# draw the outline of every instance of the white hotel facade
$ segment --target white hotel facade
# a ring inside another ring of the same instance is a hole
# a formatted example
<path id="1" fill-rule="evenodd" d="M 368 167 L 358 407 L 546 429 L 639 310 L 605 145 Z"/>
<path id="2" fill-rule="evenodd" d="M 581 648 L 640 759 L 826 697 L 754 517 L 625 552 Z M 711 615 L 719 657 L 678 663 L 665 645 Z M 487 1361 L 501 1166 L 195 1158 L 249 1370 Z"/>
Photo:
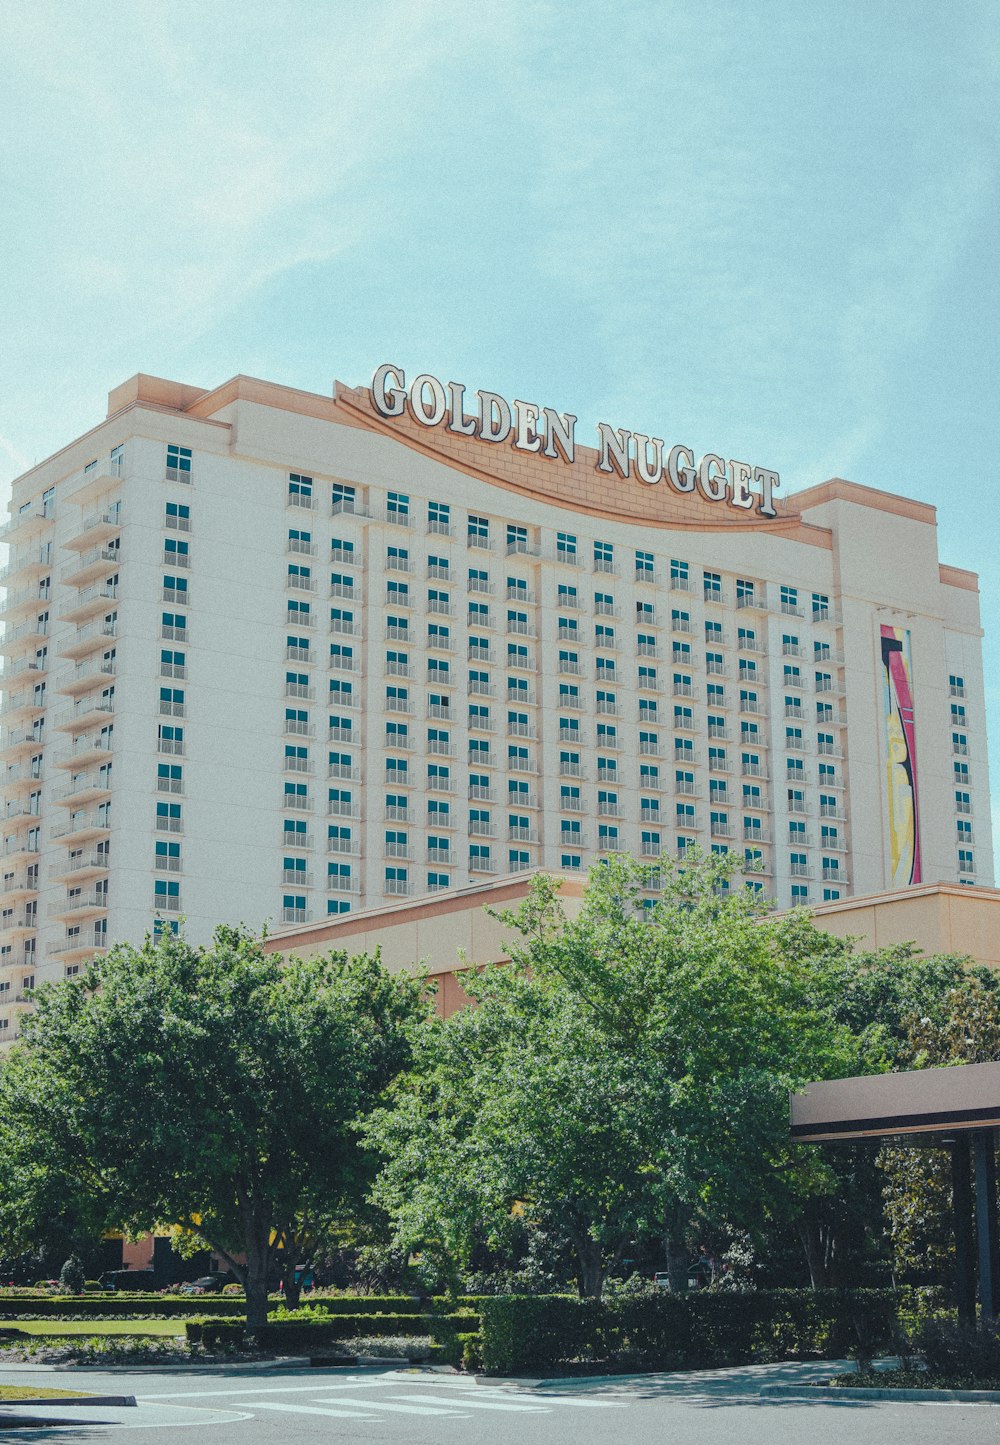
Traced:
<path id="1" fill-rule="evenodd" d="M 369 390 L 337 387 L 331 399 L 239 376 L 212 392 L 139 375 L 110 394 L 107 420 L 14 482 L 3 608 L 3 875 L 0 902 L 0 1041 L 14 1038 L 26 988 L 73 972 L 95 951 L 185 918 L 186 934 L 200 943 L 220 920 L 299 925 L 538 866 L 572 873 L 617 850 L 651 861 L 692 847 L 732 850 L 755 861 L 751 880 L 785 906 L 877 891 L 896 884 L 880 638 L 887 626 L 907 633 L 912 669 L 920 866 L 912 881 L 993 883 L 977 578 L 938 561 L 934 508 L 836 479 L 774 503 L 774 517 L 597 470 L 594 450 L 550 456 L 376 411 Z"/>

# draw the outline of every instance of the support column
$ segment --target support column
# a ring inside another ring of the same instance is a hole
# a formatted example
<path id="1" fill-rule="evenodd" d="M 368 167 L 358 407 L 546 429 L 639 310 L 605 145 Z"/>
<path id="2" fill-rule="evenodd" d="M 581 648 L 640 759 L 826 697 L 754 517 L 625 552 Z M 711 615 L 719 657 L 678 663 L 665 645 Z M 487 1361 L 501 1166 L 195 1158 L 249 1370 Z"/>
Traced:
<path id="1" fill-rule="evenodd" d="M 972 1199 L 969 1133 L 960 1133 L 951 1146 L 953 1213 L 953 1221 L 956 1245 L 956 1284 L 959 1323 L 967 1325 L 975 1324 L 975 1254 L 972 1224 Z"/>
<path id="2" fill-rule="evenodd" d="M 976 1190 L 976 1216 L 978 1255 L 980 1318 L 983 1323 L 991 1322 L 995 1319 L 1000 1300 L 997 1281 L 1000 1274 L 1000 1255 L 998 1251 L 997 1190 L 994 1134 L 992 1130 L 977 1130 L 974 1135 Z"/>

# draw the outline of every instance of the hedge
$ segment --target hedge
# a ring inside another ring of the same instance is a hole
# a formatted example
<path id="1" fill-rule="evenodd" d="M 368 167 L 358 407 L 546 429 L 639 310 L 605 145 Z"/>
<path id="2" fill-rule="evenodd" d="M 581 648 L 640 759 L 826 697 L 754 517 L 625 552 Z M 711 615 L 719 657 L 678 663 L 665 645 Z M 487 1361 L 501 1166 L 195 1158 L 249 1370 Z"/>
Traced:
<path id="1" fill-rule="evenodd" d="M 511 1296 L 480 1299 L 482 1365 L 487 1373 L 504 1374 L 523 1369 L 591 1361 L 663 1368 L 769 1362 L 797 1355 L 840 1357 L 861 1346 L 868 1353 L 890 1347 L 902 1300 L 893 1290 L 833 1290 L 809 1291 L 787 1290 L 705 1293 L 597 1301 L 560 1296 Z"/>
<path id="2" fill-rule="evenodd" d="M 237 1319 L 245 1314 L 245 1298 L 235 1295 L 204 1295 L 192 1296 L 109 1293 L 96 1296 L 53 1295 L 49 1296 L 0 1296 L 0 1318 L 140 1318 L 216 1315 Z M 422 1306 L 413 1296 L 338 1296 L 317 1298 L 303 1294 L 303 1301 L 314 1304 L 330 1314 L 419 1313 Z M 270 1308 L 276 1308 L 285 1301 L 279 1296 L 272 1296 L 269 1302 Z"/>
<path id="3" fill-rule="evenodd" d="M 342 1312 L 325 1320 L 299 1320 L 275 1321 L 249 1332 L 243 1321 L 189 1320 L 185 1326 L 188 1343 L 200 1343 L 208 1349 L 242 1348 L 251 1334 L 258 1348 L 305 1352 L 326 1347 L 354 1337 L 427 1336 L 449 1343 L 455 1339 L 460 1326 L 475 1329 L 479 1324 L 478 1317 L 468 1314 L 443 1316 L 420 1313 L 363 1314 Z"/>

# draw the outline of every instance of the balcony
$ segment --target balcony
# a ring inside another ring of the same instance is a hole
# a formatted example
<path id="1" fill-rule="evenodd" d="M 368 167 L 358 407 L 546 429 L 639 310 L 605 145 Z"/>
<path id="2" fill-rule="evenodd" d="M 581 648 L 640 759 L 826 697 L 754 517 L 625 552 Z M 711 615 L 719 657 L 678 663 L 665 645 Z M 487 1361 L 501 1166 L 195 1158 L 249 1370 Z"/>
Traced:
<path id="1" fill-rule="evenodd" d="M 90 662 L 82 662 L 71 668 L 64 669 L 53 679 L 53 690 L 60 694 L 76 696 L 81 695 L 96 687 L 105 685 L 108 679 L 116 675 L 116 662 L 112 657 L 96 663 Z"/>
<path id="2" fill-rule="evenodd" d="M 107 811 L 82 811 L 71 814 L 66 820 L 58 823 L 52 828 L 50 836 L 53 841 L 57 841 L 66 846 L 82 846 L 89 842 L 94 842 L 107 838 L 110 834 L 110 820 Z"/>
<path id="3" fill-rule="evenodd" d="M 51 550 L 50 545 L 42 545 L 41 547 L 33 548 L 24 556 L 10 560 L 0 570 L 0 587 L 8 588 L 13 578 L 18 577 L 25 581 L 30 578 L 37 578 L 50 574 L 52 569 Z"/>
<path id="4" fill-rule="evenodd" d="M 78 927 L 72 930 L 62 942 L 50 948 L 50 956 L 66 964 L 86 961 L 95 956 L 100 956 L 107 952 L 107 935 L 103 928 L 90 928 Z"/>
<path id="5" fill-rule="evenodd" d="M 44 713 L 46 705 L 44 690 L 38 691 L 33 690 L 10 694 L 6 694 L 0 706 L 0 715 L 5 727 L 13 727 L 15 720 L 26 724 L 32 719 L 40 717 Z"/>
<path id="6" fill-rule="evenodd" d="M 0 916 L 0 937 L 9 941 L 33 934 L 38 926 L 38 920 L 35 912 L 25 913 L 19 913 L 14 910 L 5 910 Z"/>
<path id="7" fill-rule="evenodd" d="M 53 801 L 58 805 L 81 808 L 93 803 L 108 800 L 111 796 L 110 766 L 106 772 L 90 773 L 83 773 L 76 777 L 67 785 L 55 794 Z"/>
<path id="8" fill-rule="evenodd" d="M 108 757 L 112 750 L 112 734 L 96 734 L 76 740 L 68 750 L 55 757 L 55 766 L 63 769 L 70 768 L 79 771 L 94 763 L 100 762 Z M 163 746 L 159 751 L 168 751 Z"/>
<path id="9" fill-rule="evenodd" d="M 736 593 L 736 610 L 754 610 L 762 612 L 768 611 L 768 607 L 765 588 L 761 587 L 750 592 Z"/>
<path id="10" fill-rule="evenodd" d="M 286 682 L 285 687 L 284 696 L 288 699 L 313 700 L 315 697 L 315 688 L 307 684 L 291 683 Z"/>
<path id="11" fill-rule="evenodd" d="M 25 904 L 37 897 L 38 889 L 37 864 L 33 864 L 20 873 L 14 873 L 0 887 L 0 894 L 6 907 L 10 909 L 16 904 Z M 5 957 L 0 967 L 7 965 Z"/>
<path id="12" fill-rule="evenodd" d="M 79 623 L 115 605 L 119 595 L 118 585 L 100 582 L 82 589 L 77 595 L 59 606 L 58 613 L 60 620 Z"/>
<path id="13" fill-rule="evenodd" d="M 40 534 L 53 520 L 52 510 L 44 508 L 40 503 L 29 504 L 21 511 L 11 516 L 9 520 L 0 527 L 0 542 L 22 544 L 31 537 Z"/>
<path id="14" fill-rule="evenodd" d="M 117 546 L 104 545 L 92 548 L 61 567 L 58 573 L 58 581 L 65 585 L 81 587 L 96 580 L 117 569 L 121 559 L 120 550 Z M 163 560 L 181 564 L 181 559 L 172 556 Z"/>
<path id="15" fill-rule="evenodd" d="M 9 656 L 26 649 L 43 647 L 48 639 L 48 623 L 34 616 L 15 627 L 7 629 L 0 641 L 0 654 Z M 21 658 L 16 664 L 9 664 L 3 668 L 0 677 L 5 678 L 14 675 L 18 667 L 22 669 L 33 666 L 39 670 L 44 668 L 44 662 L 40 663 L 33 659 Z"/>
<path id="16" fill-rule="evenodd" d="M 372 520 L 372 514 L 363 497 L 359 496 L 350 496 L 333 499 L 331 510 L 331 516 L 355 516 L 367 521 Z"/>
<path id="17" fill-rule="evenodd" d="M 15 591 L 8 591 L 0 601 L 0 619 L 12 622 L 22 615 L 48 607 L 51 600 L 51 590 L 47 587 L 42 587 L 37 584 L 33 584 Z"/>
<path id="18" fill-rule="evenodd" d="M 286 590 L 316 593 L 318 586 L 317 578 L 300 574 L 287 573 L 286 578 Z M 331 595 L 335 595 L 335 590 L 331 587 Z M 348 595 L 344 593 L 337 593 L 336 595 Z M 352 590 L 349 595 L 354 595 Z"/>
<path id="19" fill-rule="evenodd" d="M 337 779 L 355 781 L 360 780 L 360 769 L 353 765 L 333 763 L 328 765 L 327 776 L 330 779 Z"/>
<path id="20" fill-rule="evenodd" d="M 99 696 L 86 696 L 72 704 L 69 708 L 63 708 L 54 714 L 52 722 L 53 728 L 58 731 L 81 732 L 88 728 L 107 724 L 113 718 L 114 710 L 113 700 Z"/>
<path id="21" fill-rule="evenodd" d="M 306 831 L 282 830 L 280 834 L 282 848 L 300 850 L 313 848 L 313 835 Z"/>
<path id="22" fill-rule="evenodd" d="M 108 895 L 104 891 L 88 893 L 82 891 L 69 895 L 66 899 L 49 905 L 46 916 L 50 919 L 73 921 L 79 921 L 89 917 L 94 917 L 106 911 L 108 907 Z"/>
<path id="23" fill-rule="evenodd" d="M 328 802 L 328 816 L 344 817 L 355 819 L 360 818 L 360 806 L 353 802 L 344 800 L 332 799 Z"/>
<path id="24" fill-rule="evenodd" d="M 120 535 L 122 528 L 120 508 L 104 509 L 95 511 L 83 519 L 74 535 L 62 544 L 64 548 L 81 553 L 90 553 L 100 548 L 111 539 Z M 59 580 L 68 580 L 61 576 Z"/>
<path id="25" fill-rule="evenodd" d="M 470 856 L 468 867 L 468 871 L 472 873 L 495 874 L 498 870 L 498 866 L 497 861 L 489 857 L 475 856 Z"/>
<path id="26" fill-rule="evenodd" d="M 293 869 L 283 869 L 281 875 L 281 885 L 286 886 L 291 886 L 305 888 L 311 888 L 313 884 L 313 877 L 311 873 Z"/>
<path id="27" fill-rule="evenodd" d="M 79 883 L 99 877 L 108 872 L 110 865 L 110 854 L 91 851 L 82 851 L 77 854 L 70 854 L 65 861 L 51 865 L 48 871 L 48 879 L 53 882 L 62 882 L 71 881 Z"/>
<path id="28" fill-rule="evenodd" d="M 5 792 L 12 794 L 22 790 L 35 791 L 41 787 L 41 764 L 37 761 L 30 761 L 7 767 L 0 781 Z"/>
<path id="29" fill-rule="evenodd" d="M 332 873 L 328 873 L 325 884 L 326 890 L 330 892 L 352 894 L 356 895 L 361 893 L 361 885 L 359 880 L 351 876 Z"/>

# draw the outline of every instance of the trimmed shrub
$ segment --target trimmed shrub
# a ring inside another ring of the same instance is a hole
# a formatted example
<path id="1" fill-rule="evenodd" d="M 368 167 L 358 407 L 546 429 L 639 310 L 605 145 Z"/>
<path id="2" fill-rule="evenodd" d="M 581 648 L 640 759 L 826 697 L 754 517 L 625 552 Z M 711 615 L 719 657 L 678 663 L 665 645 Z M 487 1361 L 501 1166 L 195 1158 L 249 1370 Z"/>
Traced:
<path id="1" fill-rule="evenodd" d="M 209 1350 L 243 1348 L 251 1338 L 259 1349 L 283 1352 L 308 1352 L 362 1336 L 372 1338 L 397 1336 L 437 1338 L 438 1328 L 446 1335 L 455 1328 L 449 1321 L 430 1315 L 408 1314 L 360 1314 L 351 1312 L 333 1315 L 324 1320 L 316 1318 L 274 1321 L 249 1333 L 243 1321 L 189 1320 L 185 1327 L 189 1343 L 199 1343 Z M 474 1325 L 477 1321 L 474 1315 L 451 1317 Z"/>
<path id="2" fill-rule="evenodd" d="M 482 1364 L 487 1373 L 504 1374 L 522 1369 L 591 1362 L 658 1368 L 768 1362 L 796 1356 L 836 1357 L 851 1353 L 871 1354 L 890 1346 L 897 1321 L 899 1298 L 890 1290 L 824 1291 L 773 1290 L 769 1291 L 663 1295 L 596 1301 L 563 1296 L 501 1297 L 480 1299 Z"/>
<path id="3" fill-rule="evenodd" d="M 975 1326 L 932 1320 L 918 1330 L 915 1343 L 923 1354 L 929 1374 L 953 1379 L 994 1380 L 1000 1377 L 1000 1327 L 997 1323 Z"/>

